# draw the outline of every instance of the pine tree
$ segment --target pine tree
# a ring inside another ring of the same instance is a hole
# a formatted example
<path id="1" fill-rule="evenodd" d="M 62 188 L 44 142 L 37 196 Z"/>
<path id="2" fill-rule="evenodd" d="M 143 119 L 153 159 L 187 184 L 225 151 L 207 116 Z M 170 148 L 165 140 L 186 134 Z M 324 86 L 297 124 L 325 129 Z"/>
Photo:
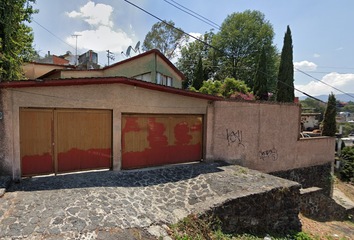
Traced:
<path id="1" fill-rule="evenodd" d="M 204 74 L 202 60 L 201 56 L 199 56 L 198 63 L 194 72 L 194 76 L 193 80 L 192 85 L 196 90 L 198 90 L 203 86 L 203 82 Z"/>
<path id="2" fill-rule="evenodd" d="M 277 92 L 276 100 L 279 102 L 294 102 L 294 77 L 293 54 L 293 49 L 291 32 L 289 26 L 287 26 L 287 30 L 284 37 L 284 44 L 282 49 L 281 58 L 280 62 L 278 75 Z"/>
<path id="3" fill-rule="evenodd" d="M 254 80 L 253 93 L 258 100 L 268 100 L 267 75 L 266 76 L 267 71 L 267 59 L 265 49 L 263 46 L 262 49 L 259 60 L 257 69 Z"/>
<path id="4" fill-rule="evenodd" d="M 324 117 L 323 124 L 322 135 L 327 136 L 334 136 L 336 132 L 336 99 L 334 94 L 332 93 L 331 93 L 328 98 L 327 108 L 326 109 Z"/>

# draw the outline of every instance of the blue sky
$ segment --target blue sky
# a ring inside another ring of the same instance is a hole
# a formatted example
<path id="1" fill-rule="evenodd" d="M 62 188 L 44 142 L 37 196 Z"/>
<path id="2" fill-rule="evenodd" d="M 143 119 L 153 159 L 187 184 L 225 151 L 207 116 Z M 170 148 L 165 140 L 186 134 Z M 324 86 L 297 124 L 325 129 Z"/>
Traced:
<path id="1" fill-rule="evenodd" d="M 294 62 L 295 67 L 347 93 L 354 93 L 354 19 L 353 15 L 354 1 L 350 0 L 331 1 L 327 0 L 287 0 L 220 0 L 216 1 L 208 0 L 173 0 L 220 25 L 229 13 L 242 12 L 248 9 L 261 11 L 273 26 L 276 35 L 274 41 L 280 51 L 282 47 L 284 34 L 288 24 L 291 28 L 293 40 Z M 75 54 L 75 38 L 70 36 L 76 34 L 83 35 L 77 38 L 78 52 L 81 54 L 91 49 L 99 54 L 98 62 L 102 65 L 107 64 L 106 49 L 116 54 L 114 63 L 125 59 L 121 52 L 126 50 L 129 45 L 134 47 L 138 40 L 142 42 L 154 23 L 158 20 L 139 10 L 122 0 L 37 0 L 34 7 L 40 11 L 32 17 L 35 21 L 29 25 L 33 28 L 35 49 L 43 56 L 49 51 L 56 55 L 63 55 L 67 50 Z M 212 27 L 173 7 L 164 0 L 130 0 L 135 4 L 161 18 L 174 21 L 176 25 L 188 33 L 197 34 L 209 31 Z M 313 96 L 339 92 L 301 73 L 295 72 L 295 86 Z M 43 29 L 40 25 L 48 29 L 51 33 Z M 297 91 L 295 96 L 302 96 Z"/>

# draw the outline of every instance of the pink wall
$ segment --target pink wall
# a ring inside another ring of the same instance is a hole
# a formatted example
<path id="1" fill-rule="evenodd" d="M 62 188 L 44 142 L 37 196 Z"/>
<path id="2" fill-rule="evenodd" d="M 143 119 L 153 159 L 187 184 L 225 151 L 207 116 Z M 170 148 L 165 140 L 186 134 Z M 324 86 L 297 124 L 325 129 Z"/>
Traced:
<path id="1" fill-rule="evenodd" d="M 335 139 L 327 137 L 304 139 L 299 139 L 300 123 L 300 106 L 295 104 L 266 103 L 254 102 L 244 102 L 227 101 L 223 102 L 214 102 L 213 106 L 209 106 L 208 113 L 207 124 L 206 160 L 225 160 L 229 162 L 239 164 L 246 167 L 266 172 L 281 171 L 295 168 L 312 166 L 326 163 L 334 160 L 334 145 Z"/>

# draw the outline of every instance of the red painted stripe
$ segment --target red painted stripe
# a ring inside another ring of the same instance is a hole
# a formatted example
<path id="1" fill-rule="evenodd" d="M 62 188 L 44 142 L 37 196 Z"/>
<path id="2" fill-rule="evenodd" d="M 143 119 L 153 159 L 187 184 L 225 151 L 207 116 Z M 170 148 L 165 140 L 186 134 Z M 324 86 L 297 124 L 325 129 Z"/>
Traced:
<path id="1" fill-rule="evenodd" d="M 103 168 L 110 168 L 111 164 L 111 148 L 105 149 L 90 149 L 86 151 L 74 148 L 67 152 L 58 154 L 58 172 L 62 172 L 82 170 L 88 169 Z"/>
<path id="2" fill-rule="evenodd" d="M 42 155 L 26 156 L 22 157 L 22 175 L 31 175 L 38 174 L 53 173 L 53 167 L 52 156 L 48 153 L 44 155 Z"/>

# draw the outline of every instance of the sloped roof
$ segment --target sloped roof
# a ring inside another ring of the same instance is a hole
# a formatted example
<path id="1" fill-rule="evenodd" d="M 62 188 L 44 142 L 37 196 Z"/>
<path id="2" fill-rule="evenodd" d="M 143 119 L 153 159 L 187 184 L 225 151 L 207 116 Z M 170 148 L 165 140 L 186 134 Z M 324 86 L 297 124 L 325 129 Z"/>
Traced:
<path id="1" fill-rule="evenodd" d="M 60 79 L 38 80 L 26 80 L 6 82 L 0 82 L 0 88 L 15 88 L 38 87 L 48 87 L 67 86 L 88 85 L 111 84 L 124 84 L 143 88 L 153 90 L 169 93 L 192 97 L 214 101 L 219 100 L 224 100 L 223 98 L 211 95 L 204 94 L 181 89 L 172 87 L 164 86 L 159 84 L 147 82 L 140 80 L 132 79 L 124 77 L 91 77 L 89 78 L 74 78 Z"/>
<path id="2" fill-rule="evenodd" d="M 148 55 L 152 54 L 156 54 L 162 58 L 184 81 L 186 78 L 174 65 L 174 64 L 169 61 L 159 50 L 155 49 L 154 49 L 143 53 L 116 63 L 112 65 L 104 67 L 105 68 L 99 69 L 80 70 L 60 69 L 55 69 L 37 78 L 40 78 L 38 79 L 48 78 L 55 73 L 63 71 L 103 71 L 107 69 L 127 63 Z"/>

